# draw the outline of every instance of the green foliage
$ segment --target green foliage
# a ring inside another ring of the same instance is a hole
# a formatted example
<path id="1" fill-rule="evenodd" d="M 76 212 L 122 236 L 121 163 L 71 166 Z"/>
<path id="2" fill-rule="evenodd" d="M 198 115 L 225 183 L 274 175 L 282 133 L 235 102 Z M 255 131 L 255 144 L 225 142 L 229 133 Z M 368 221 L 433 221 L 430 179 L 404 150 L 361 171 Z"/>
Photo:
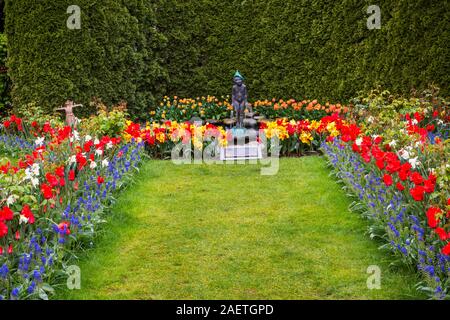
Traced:
<path id="1" fill-rule="evenodd" d="M 6 36 L 0 32 L 0 116 L 7 112 L 5 105 L 9 100 L 9 81 L 8 77 L 6 73 L 6 67 L 7 49 Z"/>
<path id="2" fill-rule="evenodd" d="M 0 0 L 0 33 L 3 33 L 4 31 L 4 0 Z"/>
<path id="3" fill-rule="evenodd" d="M 48 113 L 68 99 L 87 105 L 95 97 L 101 98 L 106 104 L 116 104 L 123 100 L 128 102 L 131 110 L 142 110 L 153 98 L 152 93 L 156 92 L 156 82 L 161 73 L 158 60 L 153 51 L 164 41 L 153 26 L 154 16 L 150 0 L 117 1 L 113 0 L 98 1 L 82 0 L 76 2 L 81 9 L 81 30 L 71 30 L 65 25 L 69 16 L 67 9 L 74 2 L 69 0 L 54 1 L 50 0 L 43 0 L 31 2 L 26 0 L 6 0 L 6 33 L 8 37 L 10 75 L 14 84 L 12 94 L 15 105 L 23 105 L 33 101 L 42 107 Z"/>
<path id="4" fill-rule="evenodd" d="M 94 132 L 100 136 L 120 137 L 126 128 L 127 124 L 127 117 L 128 115 L 124 107 L 125 106 L 115 106 L 109 111 L 106 106 L 99 103 L 97 107 L 98 111 L 96 116 L 91 116 L 90 118 L 82 120 L 80 126 L 82 134 L 91 134 Z"/>
<path id="5" fill-rule="evenodd" d="M 405 121 L 402 121 L 406 114 L 413 115 L 418 112 L 423 116 L 427 125 L 433 125 L 437 128 L 443 128 L 438 130 L 444 137 L 445 126 L 439 125 L 439 121 L 445 121 L 447 114 L 450 109 L 450 103 L 439 96 L 439 90 L 433 87 L 431 87 L 420 94 L 414 94 L 414 96 L 406 98 L 402 96 L 395 95 L 386 90 L 376 89 L 371 90 L 369 94 L 362 94 L 351 100 L 354 107 L 349 116 L 350 119 L 358 123 L 364 127 L 366 134 L 377 135 L 382 134 L 386 141 L 396 140 L 399 145 L 404 144 L 414 138 L 410 135 L 405 134 L 407 127 Z"/>
<path id="6" fill-rule="evenodd" d="M 9 38 L 9 65 L 14 86 L 12 96 L 16 105 L 35 102 L 49 112 L 69 98 L 86 105 L 96 96 L 110 106 L 125 100 L 132 115 L 144 118 L 147 108 L 165 95 L 191 96 L 226 95 L 230 93 L 233 72 L 238 68 L 246 78 L 251 98 L 305 98 L 345 102 L 362 90 L 367 91 L 380 84 L 392 93 L 408 94 L 411 89 L 421 90 L 431 83 L 440 87 L 442 96 L 450 95 L 450 51 L 447 46 L 450 41 L 450 2 L 421 0 L 380 0 L 382 26 L 380 30 L 369 30 L 366 25 L 370 1 L 348 0 L 339 1 L 323 0 L 133 0 L 77 1 L 82 11 L 82 30 L 70 30 L 66 27 L 67 7 L 73 3 L 69 0 L 51 1 L 6 0 L 6 32 Z"/>
<path id="7" fill-rule="evenodd" d="M 450 41 L 450 2 L 420 0 L 416 1 L 404 0 L 381 0 L 376 3 L 381 7 L 382 30 L 368 30 L 366 24 L 368 16 L 367 7 L 373 3 L 369 1 L 348 0 L 342 1 L 320 0 L 237 0 L 230 1 L 214 0 L 191 1 L 160 0 L 160 27 L 169 39 L 168 69 L 171 82 L 167 95 L 199 96 L 209 94 L 222 95 L 230 93 L 232 73 L 238 68 L 246 76 L 251 98 L 287 97 L 327 99 L 344 101 L 356 95 L 359 90 L 369 90 L 379 84 L 396 93 L 409 93 L 410 88 L 423 89 L 431 82 L 442 88 L 441 94 L 447 97 L 450 93 L 450 51 L 447 46 Z"/>
<path id="8" fill-rule="evenodd" d="M 30 103 L 18 106 L 15 110 L 15 114 L 31 123 L 34 122 L 41 126 L 45 124 L 45 123 L 49 123 L 52 127 L 61 126 L 65 124 L 62 120 L 61 114 L 54 113 L 52 114 L 45 113 L 43 109 L 34 103 Z"/>

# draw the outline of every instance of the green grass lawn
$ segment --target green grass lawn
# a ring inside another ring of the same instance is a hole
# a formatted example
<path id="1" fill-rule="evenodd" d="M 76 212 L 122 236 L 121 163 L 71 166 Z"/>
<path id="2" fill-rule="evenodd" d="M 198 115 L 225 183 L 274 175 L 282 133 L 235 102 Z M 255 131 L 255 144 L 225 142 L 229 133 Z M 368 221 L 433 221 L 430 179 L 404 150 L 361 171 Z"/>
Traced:
<path id="1" fill-rule="evenodd" d="M 261 176 L 258 165 L 205 165 L 177 166 L 167 161 L 148 161 L 137 177 L 137 183 L 124 192 L 115 206 L 97 246 L 81 257 L 82 290 L 61 292 L 58 298 L 63 299 L 400 299 L 421 297 L 413 287 L 417 280 L 411 271 L 390 269 L 391 258 L 384 252 L 378 250 L 379 243 L 370 240 L 366 234 L 367 222 L 347 209 L 350 201 L 337 183 L 333 181 L 323 159 L 318 157 L 281 159 L 279 174 L 274 176 Z M 381 290 L 367 290 L 367 267 L 377 265 L 382 269 Z"/>

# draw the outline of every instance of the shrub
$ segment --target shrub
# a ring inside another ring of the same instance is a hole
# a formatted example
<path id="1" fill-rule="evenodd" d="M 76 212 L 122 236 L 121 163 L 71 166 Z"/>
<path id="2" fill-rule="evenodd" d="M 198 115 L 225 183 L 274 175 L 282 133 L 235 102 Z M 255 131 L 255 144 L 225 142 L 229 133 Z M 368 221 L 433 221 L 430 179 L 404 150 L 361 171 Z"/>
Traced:
<path id="1" fill-rule="evenodd" d="M 6 36 L 0 32 L 0 116 L 8 111 L 5 104 L 9 101 L 9 81 L 8 77 L 6 73 L 6 63 L 7 53 Z"/>
<path id="2" fill-rule="evenodd" d="M 168 95 L 199 96 L 208 94 L 225 95 L 230 93 L 232 74 L 238 68 L 247 78 L 250 97 L 276 97 L 313 98 L 346 101 L 360 90 L 369 90 L 379 83 L 394 93 L 408 93 L 411 88 L 423 89 L 433 82 L 442 88 L 441 95 L 446 96 L 450 95 L 450 64 L 449 51 L 446 45 L 450 40 L 450 30 L 448 26 L 448 13 L 445 17 L 442 12 L 449 12 L 450 2 L 420 0 L 412 2 L 407 0 L 382 0 L 377 2 L 381 9 L 382 30 L 368 30 L 366 24 L 368 16 L 366 11 L 371 1 L 286 0 L 221 1 L 215 0 L 178 3 L 174 0 L 160 0 L 158 5 L 159 27 L 169 38 L 168 69 L 170 80 Z"/>
<path id="3" fill-rule="evenodd" d="M 266 97 L 347 101 L 361 90 L 369 90 L 379 83 L 393 93 L 408 93 L 412 87 L 419 90 L 431 83 L 441 87 L 441 96 L 449 96 L 450 73 L 448 14 L 450 3 L 434 1 L 380 0 L 382 24 L 381 30 L 368 30 L 366 24 L 369 1 L 287 0 L 220 1 L 216 0 L 183 1 L 171 0 L 106 0 L 94 7 L 89 0 L 77 1 L 82 10 L 82 30 L 70 30 L 66 28 L 66 9 L 72 3 L 68 0 L 55 1 L 43 0 L 31 4 L 25 0 L 7 0 L 6 32 L 9 38 L 11 76 L 14 84 L 12 95 L 16 104 L 35 102 L 49 112 L 68 98 L 87 105 L 94 96 L 110 105 L 127 100 L 130 114 L 143 118 L 146 106 L 152 105 L 165 94 L 187 96 L 226 95 L 230 93 L 232 74 L 238 68 L 247 78 L 250 96 L 256 98 Z"/>
<path id="4" fill-rule="evenodd" d="M 82 132 L 88 133 L 95 132 L 104 136 L 115 137 L 120 137 L 124 131 L 127 125 L 127 118 L 126 105 L 122 104 L 117 106 L 112 107 L 110 111 L 103 103 L 99 101 L 95 104 L 97 105 L 97 115 L 81 121 L 80 128 Z"/>
<path id="5" fill-rule="evenodd" d="M 14 84 L 12 94 L 15 105 L 24 105 L 33 101 L 48 113 L 68 99 L 87 105 L 95 97 L 100 98 L 108 104 L 114 104 L 124 100 L 128 102 L 131 110 L 136 111 L 146 106 L 153 99 L 152 92 L 160 73 L 159 62 L 153 53 L 163 40 L 152 26 L 153 18 L 151 2 L 147 0 L 122 1 L 106 0 L 94 5 L 89 0 L 80 0 L 77 4 L 81 9 L 81 30 L 71 30 L 65 25 L 69 15 L 66 10 L 74 2 L 67 0 L 56 1 L 44 0 L 31 3 L 26 0 L 6 0 L 6 32 L 9 42 L 9 58 L 10 75 Z"/>

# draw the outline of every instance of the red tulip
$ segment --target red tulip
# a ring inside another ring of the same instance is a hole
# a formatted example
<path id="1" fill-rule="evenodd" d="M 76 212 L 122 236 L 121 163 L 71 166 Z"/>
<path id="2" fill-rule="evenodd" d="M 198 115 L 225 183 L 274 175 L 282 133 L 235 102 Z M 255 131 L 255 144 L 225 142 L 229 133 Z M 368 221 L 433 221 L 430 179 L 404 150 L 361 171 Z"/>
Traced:
<path id="1" fill-rule="evenodd" d="M 435 228 L 436 228 L 440 220 L 440 218 L 436 216 L 441 213 L 442 213 L 441 209 L 433 207 L 432 207 L 428 209 L 426 214 L 428 222 L 429 227 L 434 229 Z"/>
<path id="2" fill-rule="evenodd" d="M 75 179 L 75 172 L 74 170 L 70 170 L 69 173 L 69 181 L 74 181 Z"/>
<path id="3" fill-rule="evenodd" d="M 22 209 L 21 214 L 22 215 L 27 219 L 29 224 L 34 224 L 35 220 L 35 218 L 29 206 L 28 205 L 24 205 Z"/>
<path id="4" fill-rule="evenodd" d="M 13 212 L 10 208 L 5 206 L 0 212 L 0 221 L 9 221 L 13 220 L 14 213 Z"/>
<path id="5" fill-rule="evenodd" d="M 384 169 L 385 165 L 384 160 L 382 159 L 378 159 L 377 161 L 376 159 L 376 164 L 379 169 L 382 170 Z"/>
<path id="6" fill-rule="evenodd" d="M 384 182 L 386 186 L 391 186 L 393 183 L 392 175 L 391 177 L 389 174 L 385 174 L 383 177 Z"/>
<path id="7" fill-rule="evenodd" d="M 435 188 L 435 184 L 429 179 L 424 181 L 424 189 L 426 193 L 433 193 Z"/>
<path id="8" fill-rule="evenodd" d="M 59 177 L 60 177 L 60 178 L 65 176 L 64 167 L 65 166 L 62 166 L 60 167 L 55 170 L 55 174 Z"/>
<path id="9" fill-rule="evenodd" d="M 439 227 L 435 229 L 436 234 L 438 234 L 439 238 L 444 241 L 444 240 L 448 240 L 450 235 L 450 234 L 447 233 L 444 229 Z"/>
<path id="10" fill-rule="evenodd" d="M 396 185 L 396 187 L 399 191 L 403 191 L 405 188 L 399 181 Z"/>
<path id="11" fill-rule="evenodd" d="M 48 185 L 44 183 L 44 184 L 41 185 L 41 191 L 43 194 L 45 199 L 51 199 L 53 197 L 52 188 Z"/>
<path id="12" fill-rule="evenodd" d="M 411 183 L 412 181 L 415 185 L 419 185 L 423 183 L 423 178 L 421 174 L 417 172 L 413 172 L 410 177 Z"/>
<path id="13" fill-rule="evenodd" d="M 8 228 L 6 224 L 4 222 L 0 221 L 0 238 L 2 238 L 8 234 Z"/>
<path id="14" fill-rule="evenodd" d="M 46 179 L 49 184 L 53 187 L 56 187 L 59 183 L 57 177 L 51 174 L 52 173 L 47 173 L 46 175 Z"/>
<path id="15" fill-rule="evenodd" d="M 449 243 L 442 249 L 442 253 L 447 256 L 450 256 L 450 243 Z"/>
<path id="16" fill-rule="evenodd" d="M 423 201 L 424 197 L 424 194 L 425 190 L 423 186 L 416 186 L 415 188 L 411 188 L 410 191 L 411 196 L 412 196 L 415 201 Z"/>

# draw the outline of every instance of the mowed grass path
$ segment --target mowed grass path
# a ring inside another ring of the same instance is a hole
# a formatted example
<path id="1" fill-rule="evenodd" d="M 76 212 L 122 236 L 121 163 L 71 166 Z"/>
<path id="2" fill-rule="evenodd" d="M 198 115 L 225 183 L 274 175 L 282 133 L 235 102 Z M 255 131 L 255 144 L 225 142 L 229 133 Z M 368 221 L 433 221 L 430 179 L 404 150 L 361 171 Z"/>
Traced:
<path id="1" fill-rule="evenodd" d="M 260 176 L 260 165 L 189 165 L 177 166 L 168 161 L 150 161 L 144 165 L 137 177 L 137 183 L 124 192 L 115 206 L 96 248 L 81 257 L 82 290 L 61 292 L 60 299 L 373 299 L 398 299 L 419 298 L 418 294 L 413 287 L 417 280 L 411 271 L 389 269 L 390 257 L 377 249 L 380 244 L 370 240 L 366 233 L 367 222 L 347 209 L 350 201 L 337 183 L 330 176 L 324 160 L 316 156 L 297 159 L 281 159 L 279 173 L 274 176 Z M 368 277 L 367 268 L 371 265 L 379 265 L 382 271 L 382 290 L 368 290 L 366 283 Z"/>

